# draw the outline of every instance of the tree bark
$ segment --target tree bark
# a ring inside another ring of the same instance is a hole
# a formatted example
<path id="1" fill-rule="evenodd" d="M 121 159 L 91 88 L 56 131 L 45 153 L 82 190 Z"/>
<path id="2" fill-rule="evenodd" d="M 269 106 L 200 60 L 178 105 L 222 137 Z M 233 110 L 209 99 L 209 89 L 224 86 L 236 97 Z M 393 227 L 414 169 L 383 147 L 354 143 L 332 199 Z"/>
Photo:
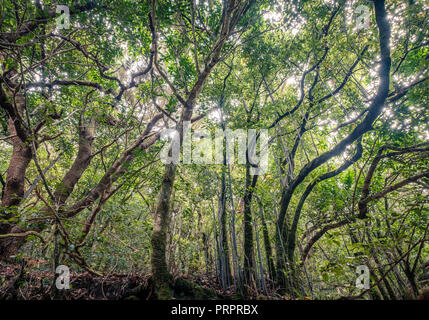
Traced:
<path id="1" fill-rule="evenodd" d="M 230 254 L 228 240 L 227 218 L 226 203 L 226 172 L 225 174 L 226 166 L 226 153 L 224 149 L 224 166 L 222 170 L 221 192 L 219 201 L 220 235 L 220 273 L 222 280 L 224 290 L 226 289 L 231 285 L 232 281 L 231 267 L 230 258 Z"/>
<path id="2" fill-rule="evenodd" d="M 9 116 L 8 122 L 9 130 L 13 147 L 12 155 L 9 164 L 6 181 L 3 192 L 3 197 L 1 202 L 0 215 L 0 234 L 4 234 L 12 232 L 15 233 L 16 229 L 13 229 L 16 224 L 16 220 L 12 222 L 11 219 L 18 218 L 16 214 L 18 205 L 20 204 L 24 195 L 25 181 L 25 177 L 26 171 L 32 159 L 31 147 L 26 139 L 27 135 L 23 130 L 18 116 L 15 112 L 22 114 L 25 107 L 25 100 L 21 93 L 15 94 L 15 100 L 16 110 L 8 101 L 2 89 L 2 107 L 9 106 L 15 111 L 7 113 L 15 117 Z M 0 240 L 0 260 L 9 260 L 9 257 L 14 254 L 15 249 L 11 244 L 18 238 L 6 238 Z"/>
<path id="3" fill-rule="evenodd" d="M 244 210 L 244 256 L 243 281 L 247 286 L 251 286 L 251 285 L 255 279 L 255 261 L 253 239 L 252 216 L 251 205 L 252 201 L 253 191 L 257 181 L 257 175 L 253 175 L 253 180 L 250 174 L 250 163 L 247 161 L 246 165 L 245 178 Z"/>

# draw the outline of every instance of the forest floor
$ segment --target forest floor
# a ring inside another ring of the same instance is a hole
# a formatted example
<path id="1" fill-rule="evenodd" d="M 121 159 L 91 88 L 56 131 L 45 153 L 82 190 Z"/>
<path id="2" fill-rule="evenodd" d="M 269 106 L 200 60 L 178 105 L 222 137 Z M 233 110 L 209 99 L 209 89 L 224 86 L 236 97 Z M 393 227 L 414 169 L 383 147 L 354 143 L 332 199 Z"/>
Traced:
<path id="1" fill-rule="evenodd" d="M 156 298 L 153 292 L 153 282 L 150 275 L 137 273 L 127 274 L 110 274 L 103 277 L 94 275 L 88 272 L 76 273 L 70 272 L 70 290 L 58 290 L 53 286 L 55 274 L 51 271 L 39 270 L 42 268 L 30 268 L 17 264 L 5 264 L 0 266 L 0 300 L 49 300 L 54 299 L 77 300 L 152 300 Z M 202 276 L 183 276 L 173 280 L 172 290 L 174 299 L 218 300 L 230 300 L 240 298 L 232 289 L 224 291 L 214 278 L 210 279 Z M 286 299 L 279 296 L 266 296 L 253 292 L 249 299 Z"/>

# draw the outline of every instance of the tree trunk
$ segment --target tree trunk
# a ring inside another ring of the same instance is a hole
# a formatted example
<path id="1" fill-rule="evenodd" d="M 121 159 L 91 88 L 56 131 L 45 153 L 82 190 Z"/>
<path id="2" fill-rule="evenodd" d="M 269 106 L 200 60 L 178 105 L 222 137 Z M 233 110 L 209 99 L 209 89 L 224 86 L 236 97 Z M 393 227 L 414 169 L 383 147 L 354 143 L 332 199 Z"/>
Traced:
<path id="1" fill-rule="evenodd" d="M 227 220 L 226 203 L 226 172 L 225 174 L 226 166 L 226 154 L 224 149 L 224 167 L 222 167 L 221 195 L 219 200 L 220 232 L 220 270 L 221 280 L 222 278 L 223 289 L 227 289 L 231 285 L 232 281 L 230 258 L 229 248 L 228 241 Z"/>
<path id="2" fill-rule="evenodd" d="M 71 194 L 75 186 L 84 172 L 88 167 L 91 161 L 92 146 L 94 138 L 94 127 L 83 125 L 81 120 L 79 128 L 79 147 L 77 155 L 71 167 L 64 177 L 55 191 L 54 195 L 56 203 L 56 207 L 60 210 L 65 205 L 66 201 Z M 27 239 L 24 237 L 4 238 L 0 243 L 0 252 L 4 252 L 6 256 L 15 255 Z M 29 231 L 19 226 L 11 226 L 10 233 L 21 233 L 27 231 Z M 25 170 L 31 158 L 31 149 L 29 145 L 26 152 L 29 152 L 29 158 L 25 160 L 28 161 L 25 168 L 21 168 L 22 174 L 25 177 Z M 29 229 L 39 232 L 44 228 L 40 226 Z M 48 213 L 50 209 L 46 208 L 41 208 L 41 212 Z M 11 163 L 16 163 L 17 161 L 12 155 Z M 22 178 L 22 183 L 24 186 L 24 182 Z M 0 257 L 2 260 L 3 253 Z"/>
<path id="3" fill-rule="evenodd" d="M 153 233 L 151 241 L 152 245 L 152 257 L 151 261 L 152 265 L 152 271 L 156 294 L 158 299 L 171 299 L 172 296 L 170 288 L 171 276 L 168 271 L 166 260 L 166 246 L 167 232 L 170 219 L 169 205 L 176 171 L 176 165 L 167 163 L 158 202 L 154 218 L 154 222 Z"/>
<path id="4" fill-rule="evenodd" d="M 257 198 L 260 208 L 260 216 L 262 228 L 264 244 L 267 262 L 268 268 L 268 273 L 271 280 L 275 280 L 275 269 L 272 251 L 271 242 L 270 242 L 268 230 L 264 214 L 264 210 L 262 202 Z"/>
<path id="5" fill-rule="evenodd" d="M 246 165 L 245 182 L 244 207 L 244 256 L 243 281 L 247 286 L 251 286 L 251 285 L 255 279 L 255 262 L 253 240 L 252 215 L 251 208 L 252 197 L 253 195 L 253 190 L 256 184 L 258 175 L 254 175 L 251 182 L 250 169 L 250 164 L 248 161 Z"/>
<path id="6" fill-rule="evenodd" d="M 16 221 L 12 222 L 9 220 L 16 217 L 17 207 L 20 204 L 24 194 L 25 180 L 26 171 L 32 158 L 31 147 L 19 137 L 18 138 L 13 120 L 9 118 L 10 135 L 16 135 L 12 138 L 13 150 L 8 169 L 6 182 L 1 203 L 0 216 L 3 221 L 0 223 L 0 234 L 10 233 L 12 230 L 17 231 L 15 227 Z M 15 238 L 6 238 L 1 240 L 0 241 L 0 260 L 8 260 L 10 256 L 16 253 L 17 247 L 13 245 Z"/>

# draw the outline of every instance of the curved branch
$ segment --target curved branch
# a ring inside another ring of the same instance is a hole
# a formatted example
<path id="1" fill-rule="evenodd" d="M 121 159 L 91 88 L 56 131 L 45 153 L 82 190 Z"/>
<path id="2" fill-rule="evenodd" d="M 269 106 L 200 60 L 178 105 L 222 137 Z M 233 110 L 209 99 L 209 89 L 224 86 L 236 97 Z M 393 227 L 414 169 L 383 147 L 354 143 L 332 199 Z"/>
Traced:
<path id="1" fill-rule="evenodd" d="M 33 231 L 27 231 L 23 233 L 16 233 L 0 234 L 0 239 L 8 238 L 12 237 L 19 238 L 25 238 L 31 235 L 38 237 L 42 242 L 44 245 L 46 242 L 42 236 L 37 232 Z"/>

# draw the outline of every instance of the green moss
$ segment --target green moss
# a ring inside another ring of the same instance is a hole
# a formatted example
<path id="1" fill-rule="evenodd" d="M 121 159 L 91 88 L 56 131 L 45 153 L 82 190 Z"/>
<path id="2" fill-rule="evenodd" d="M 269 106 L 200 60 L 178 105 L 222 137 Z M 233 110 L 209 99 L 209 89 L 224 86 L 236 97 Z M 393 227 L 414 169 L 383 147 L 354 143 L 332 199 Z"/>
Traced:
<path id="1" fill-rule="evenodd" d="M 179 298 L 187 298 L 199 300 L 203 300 L 216 299 L 216 294 L 214 291 L 197 285 L 188 280 L 179 278 L 175 281 L 174 286 L 175 295 Z"/>
<path id="2" fill-rule="evenodd" d="M 172 289 L 171 287 L 172 279 L 171 275 L 167 274 L 163 274 L 163 276 L 158 278 L 155 282 L 155 290 L 156 296 L 158 300 L 169 300 L 173 299 Z"/>

